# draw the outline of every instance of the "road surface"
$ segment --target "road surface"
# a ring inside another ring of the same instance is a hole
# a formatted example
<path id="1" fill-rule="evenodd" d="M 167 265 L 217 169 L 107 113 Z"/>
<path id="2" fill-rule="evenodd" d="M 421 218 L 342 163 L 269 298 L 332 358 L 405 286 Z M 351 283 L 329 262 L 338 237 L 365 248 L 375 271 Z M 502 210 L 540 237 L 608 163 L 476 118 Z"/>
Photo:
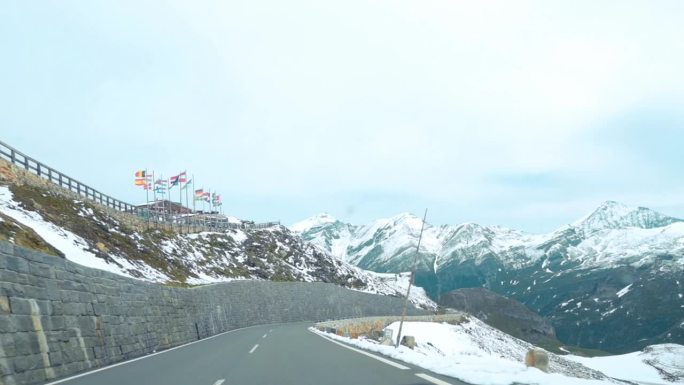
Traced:
<path id="1" fill-rule="evenodd" d="M 287 324 L 257 326 L 233 331 L 183 346 L 47 384 L 81 385 L 329 385 L 463 385 L 458 380 L 435 374 L 420 368 L 382 357 L 374 353 L 364 353 L 342 344 L 326 339 L 307 330 L 311 323 L 293 323 Z"/>

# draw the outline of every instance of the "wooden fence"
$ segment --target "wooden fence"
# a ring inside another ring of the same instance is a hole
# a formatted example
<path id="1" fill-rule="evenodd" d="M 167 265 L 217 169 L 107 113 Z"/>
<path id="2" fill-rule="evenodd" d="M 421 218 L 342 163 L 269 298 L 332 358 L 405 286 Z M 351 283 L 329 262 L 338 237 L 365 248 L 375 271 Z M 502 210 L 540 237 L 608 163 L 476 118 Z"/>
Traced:
<path id="1" fill-rule="evenodd" d="M 195 215 L 185 216 L 175 215 L 161 215 L 139 208 L 134 205 L 120 200 L 103 193 L 42 163 L 1 141 L 0 142 L 0 156 L 11 163 L 52 183 L 95 202 L 112 209 L 133 214 L 141 217 L 150 222 L 154 222 L 181 228 L 189 227 L 219 230 L 238 228 L 266 228 L 276 226 L 281 222 L 254 223 L 250 222 L 232 223 L 226 218 Z"/>

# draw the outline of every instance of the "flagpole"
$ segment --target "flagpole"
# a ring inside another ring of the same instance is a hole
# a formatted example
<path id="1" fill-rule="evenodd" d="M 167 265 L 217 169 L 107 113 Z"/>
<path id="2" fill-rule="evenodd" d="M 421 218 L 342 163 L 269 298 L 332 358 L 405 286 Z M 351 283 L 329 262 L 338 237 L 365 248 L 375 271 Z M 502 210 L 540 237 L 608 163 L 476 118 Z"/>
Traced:
<path id="1" fill-rule="evenodd" d="M 192 221 L 193 219 L 193 225 L 195 225 L 196 221 L 196 214 L 195 201 L 196 201 L 194 185 L 194 174 L 193 174 L 191 182 L 192 182 L 193 200 L 193 216 Z"/>
<path id="2" fill-rule="evenodd" d="M 153 212 L 155 216 L 154 220 L 155 224 L 155 228 L 157 220 L 156 215 L 157 202 L 156 193 L 156 187 L 157 189 L 155 175 L 154 170 L 152 174 L 153 184 L 153 202 L 152 209 L 148 214 L 151 216 Z"/>
<path id="3" fill-rule="evenodd" d="M 145 169 L 144 174 L 144 179 L 146 194 L 146 205 L 149 205 L 149 190 L 147 184 L 147 169 Z"/>
<path id="4" fill-rule="evenodd" d="M 164 186 L 162 190 L 162 214 L 164 222 L 166 222 L 166 215 L 167 217 L 166 210 L 166 201 L 165 196 L 168 191 L 168 180 L 163 178 L 163 176 L 162 175 L 162 179 L 164 182 Z"/>
<path id="5" fill-rule="evenodd" d="M 154 174 L 154 170 L 152 174 L 153 184 L 154 188 L 153 189 L 153 198 L 156 206 L 156 180 Z"/>
<path id="6" fill-rule="evenodd" d="M 148 181 L 147 174 L 147 169 L 145 169 L 145 174 L 144 179 L 146 194 L 146 209 L 147 213 L 146 217 L 147 228 L 149 229 L 150 220 L 149 209 L 149 186 L 147 182 Z"/>
<path id="7" fill-rule="evenodd" d="M 186 193 L 185 195 L 186 199 L 186 206 L 189 210 L 190 209 L 188 195 L 188 187 L 189 183 L 186 181 L 185 189 Z"/>

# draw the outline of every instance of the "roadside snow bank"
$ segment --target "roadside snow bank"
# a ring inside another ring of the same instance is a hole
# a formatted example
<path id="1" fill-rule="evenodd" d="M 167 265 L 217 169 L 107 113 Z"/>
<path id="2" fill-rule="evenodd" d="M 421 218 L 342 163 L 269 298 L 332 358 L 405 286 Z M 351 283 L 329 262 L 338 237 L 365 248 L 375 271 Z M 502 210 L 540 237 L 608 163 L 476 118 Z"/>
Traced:
<path id="1" fill-rule="evenodd" d="M 325 333 L 312 329 L 314 332 L 421 367 L 437 373 L 453 377 L 469 383 L 481 385 L 508 385 L 515 382 L 519 383 L 547 385 L 586 385 L 618 383 L 599 372 L 550 353 L 550 373 L 546 373 L 534 368 L 527 368 L 524 363 L 524 357 L 531 345 L 508 335 L 471 317 L 470 321 L 457 325 L 442 323 L 418 322 L 405 322 L 401 334 L 415 336 L 418 346 L 413 350 L 403 346 L 397 347 L 380 345 L 375 341 L 367 339 L 353 339 Z M 396 340 L 399 322 L 396 322 L 388 326 Z"/>

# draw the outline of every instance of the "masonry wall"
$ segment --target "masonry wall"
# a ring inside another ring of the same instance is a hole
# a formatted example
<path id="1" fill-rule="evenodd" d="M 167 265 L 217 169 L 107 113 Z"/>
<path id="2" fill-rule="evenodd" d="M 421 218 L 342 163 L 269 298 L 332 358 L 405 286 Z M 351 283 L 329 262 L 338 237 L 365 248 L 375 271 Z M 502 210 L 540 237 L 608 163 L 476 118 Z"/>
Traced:
<path id="1" fill-rule="evenodd" d="M 403 299 L 356 292 L 332 284 L 291 282 L 241 281 L 184 289 L 152 284 L 81 266 L 63 259 L 26 250 L 5 242 L 0 242 L 0 385 L 35 384 L 151 353 L 233 329 L 258 324 L 323 320 L 378 315 L 400 314 L 403 304 Z M 419 310 L 411 309 L 410 314 L 423 314 Z"/>

